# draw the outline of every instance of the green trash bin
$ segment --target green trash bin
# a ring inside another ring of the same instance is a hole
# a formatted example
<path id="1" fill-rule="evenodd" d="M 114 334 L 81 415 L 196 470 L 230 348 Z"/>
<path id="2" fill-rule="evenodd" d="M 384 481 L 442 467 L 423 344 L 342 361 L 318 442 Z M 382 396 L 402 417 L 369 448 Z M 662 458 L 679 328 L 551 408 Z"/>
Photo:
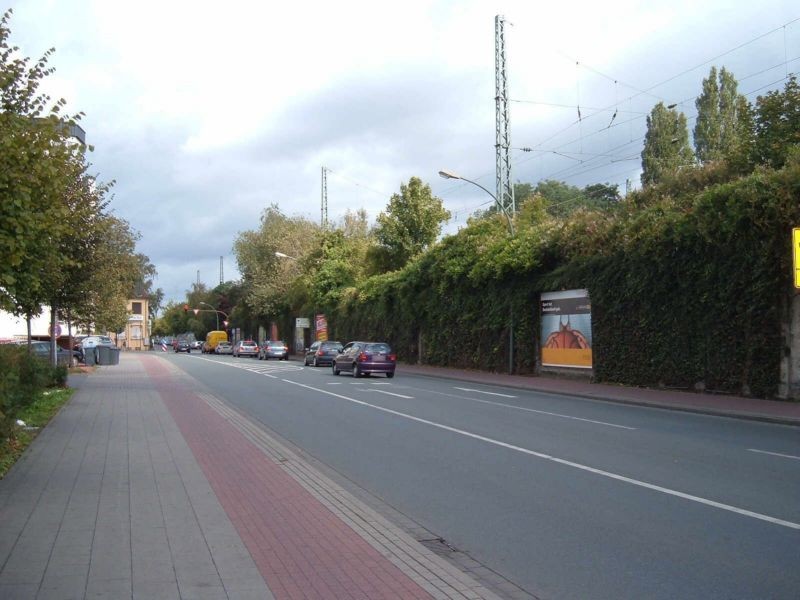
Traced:
<path id="1" fill-rule="evenodd" d="M 107 346 L 97 346 L 97 365 L 111 365 L 111 348 Z"/>
<path id="2" fill-rule="evenodd" d="M 111 365 L 119 365 L 120 349 L 118 348 L 109 348 L 109 358 L 110 360 L 108 364 Z"/>

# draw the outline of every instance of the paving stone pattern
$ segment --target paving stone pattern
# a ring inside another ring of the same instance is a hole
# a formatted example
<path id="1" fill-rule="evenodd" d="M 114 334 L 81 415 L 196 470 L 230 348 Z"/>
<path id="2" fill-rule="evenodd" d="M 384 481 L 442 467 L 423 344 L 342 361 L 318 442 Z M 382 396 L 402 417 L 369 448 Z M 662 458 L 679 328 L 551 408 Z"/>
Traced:
<path id="1" fill-rule="evenodd" d="M 48 425 L 0 484 L 0 599 L 136 598 L 265 599 L 274 598 L 139 361 L 125 356 L 118 366 L 101 368 L 86 379 L 68 405 Z"/>
<path id="2" fill-rule="evenodd" d="M 142 598 L 279 599 L 350 598 L 368 600 L 387 598 L 495 599 L 499 596 L 431 551 L 326 476 L 255 423 L 210 394 L 170 362 L 148 354 L 122 354 L 120 364 L 75 377 L 79 388 L 70 402 L 41 433 L 0 485 L 0 599 Z"/>

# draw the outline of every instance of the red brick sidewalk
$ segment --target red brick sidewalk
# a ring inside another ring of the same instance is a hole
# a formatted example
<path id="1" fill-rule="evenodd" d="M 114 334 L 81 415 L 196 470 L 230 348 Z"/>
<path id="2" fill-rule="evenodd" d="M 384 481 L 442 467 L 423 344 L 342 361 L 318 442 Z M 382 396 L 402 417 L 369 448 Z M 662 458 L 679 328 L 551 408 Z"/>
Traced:
<path id="1" fill-rule="evenodd" d="M 431 598 L 429 594 L 339 519 L 192 391 L 173 385 L 170 370 L 161 362 L 146 360 L 144 365 L 222 505 L 248 549 L 267 583 L 277 599 L 348 598 L 368 600 L 379 599 Z"/>

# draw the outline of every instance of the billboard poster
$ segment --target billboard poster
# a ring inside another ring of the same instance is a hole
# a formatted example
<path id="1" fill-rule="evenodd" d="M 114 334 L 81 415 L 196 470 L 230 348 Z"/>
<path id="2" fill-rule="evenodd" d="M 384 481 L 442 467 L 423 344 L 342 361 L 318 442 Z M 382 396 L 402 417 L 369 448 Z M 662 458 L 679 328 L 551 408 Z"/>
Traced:
<path id="1" fill-rule="evenodd" d="M 328 341 L 327 323 L 326 318 L 324 314 L 316 314 L 315 321 L 316 341 Z"/>
<path id="2" fill-rule="evenodd" d="M 540 301 L 541 321 L 541 366 L 549 366 L 583 368 L 592 368 L 591 306 L 588 291 L 584 289 L 542 293 Z"/>

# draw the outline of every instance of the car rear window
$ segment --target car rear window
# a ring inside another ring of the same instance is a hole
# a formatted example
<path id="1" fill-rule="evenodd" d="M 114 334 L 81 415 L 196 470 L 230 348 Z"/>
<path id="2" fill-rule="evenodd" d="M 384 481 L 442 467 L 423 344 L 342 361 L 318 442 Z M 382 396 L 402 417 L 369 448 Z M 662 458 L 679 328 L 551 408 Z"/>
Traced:
<path id="1" fill-rule="evenodd" d="M 332 348 L 342 348 L 342 344 L 337 342 L 323 342 L 320 347 L 323 348 L 327 349 Z"/>
<path id="2" fill-rule="evenodd" d="M 391 349 L 389 345 L 384 343 L 369 343 L 371 344 L 366 344 L 365 349 L 366 352 L 379 353 L 385 353 L 387 354 L 391 352 Z"/>
<path id="3" fill-rule="evenodd" d="M 281 348 L 285 346 L 284 342 L 280 341 L 272 341 L 268 343 L 270 347 L 281 347 Z"/>

